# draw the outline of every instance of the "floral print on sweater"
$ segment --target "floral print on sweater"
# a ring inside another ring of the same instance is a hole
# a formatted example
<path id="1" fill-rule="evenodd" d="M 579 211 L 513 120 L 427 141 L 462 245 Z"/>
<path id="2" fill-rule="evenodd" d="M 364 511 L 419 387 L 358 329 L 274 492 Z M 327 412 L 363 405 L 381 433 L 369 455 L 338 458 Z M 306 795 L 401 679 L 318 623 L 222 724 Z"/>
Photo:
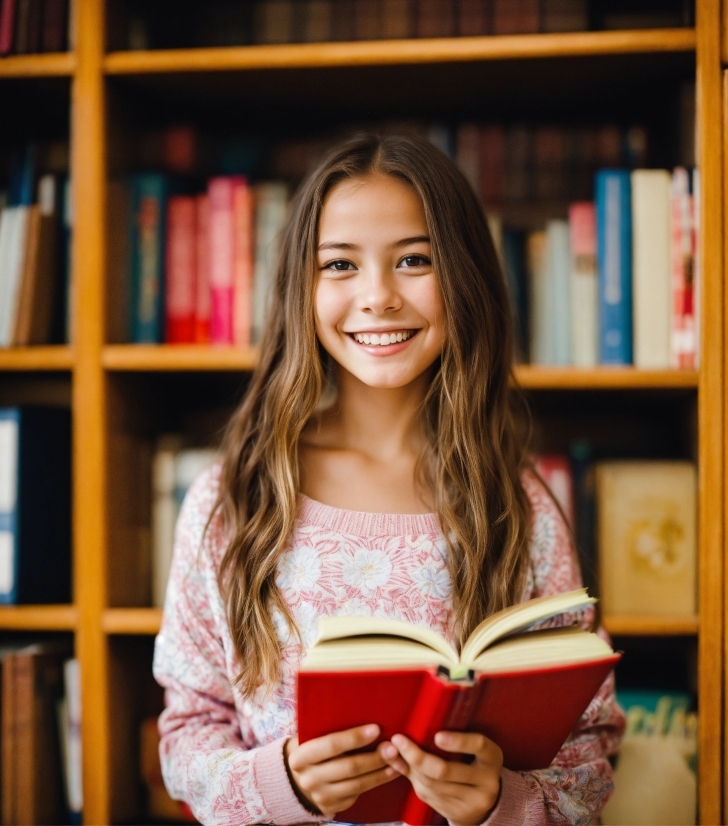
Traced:
<path id="1" fill-rule="evenodd" d="M 221 826 L 264 823 L 289 824 L 321 822 L 302 806 L 291 787 L 283 760 L 283 745 L 295 732 L 295 678 L 304 649 L 279 615 L 274 617 L 283 648 L 279 685 L 245 700 L 232 685 L 239 670 L 216 577 L 228 540 L 217 513 L 202 536 L 218 492 L 220 468 L 217 464 L 200 476 L 187 495 L 177 524 L 174 555 L 161 629 L 155 644 L 154 675 L 165 691 L 166 706 L 159 720 L 162 772 L 171 796 L 186 801 L 202 824 Z M 447 565 L 446 545 L 435 514 L 403 515 L 361 513 L 334 508 L 301 496 L 294 536 L 278 567 L 277 582 L 301 633 L 304 646 L 314 641 L 318 616 L 340 614 L 380 615 L 426 626 L 450 638 L 452 587 Z M 608 755 L 616 750 L 624 724 L 623 714 L 615 702 L 612 676 L 608 677 L 549 769 L 525 773 L 503 770 L 501 795 L 487 822 L 488 826 L 575 824 L 583 826 L 596 820 L 613 787 Z M 567 531 L 555 505 L 536 479 L 528 477 L 524 482 L 532 504 L 531 563 L 524 599 L 572 589 L 582 585 Z"/>

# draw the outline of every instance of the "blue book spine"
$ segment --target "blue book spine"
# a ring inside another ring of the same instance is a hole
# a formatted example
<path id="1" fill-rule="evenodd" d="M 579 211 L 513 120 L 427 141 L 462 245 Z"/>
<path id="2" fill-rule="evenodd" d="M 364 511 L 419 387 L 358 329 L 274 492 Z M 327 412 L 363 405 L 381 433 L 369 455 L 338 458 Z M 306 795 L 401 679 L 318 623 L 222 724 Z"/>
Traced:
<path id="1" fill-rule="evenodd" d="M 597 250 L 598 262 L 599 316 L 599 340 L 600 362 L 606 365 L 629 365 L 633 363 L 632 320 L 632 235 L 630 174 L 628 170 L 600 170 L 596 176 Z"/>
<path id="2" fill-rule="evenodd" d="M 161 173 L 141 173 L 133 176 L 131 182 L 131 276 L 132 280 L 131 339 L 133 343 L 159 343 L 163 342 L 164 318 L 164 252 L 166 205 L 169 189 L 168 177 Z"/>
<path id="3" fill-rule="evenodd" d="M 0 412 L 0 604 L 15 604 L 17 597 L 18 515 L 19 446 L 20 440 L 20 411 L 16 408 L 2 408 Z"/>

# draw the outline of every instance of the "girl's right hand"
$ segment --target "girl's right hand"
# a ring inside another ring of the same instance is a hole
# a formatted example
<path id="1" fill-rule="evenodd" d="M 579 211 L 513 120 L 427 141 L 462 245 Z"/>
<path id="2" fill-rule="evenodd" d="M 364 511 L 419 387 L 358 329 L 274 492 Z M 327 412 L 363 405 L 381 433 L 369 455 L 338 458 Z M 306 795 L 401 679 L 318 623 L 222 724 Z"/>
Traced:
<path id="1" fill-rule="evenodd" d="M 394 779 L 400 774 L 387 764 L 377 751 L 354 754 L 346 754 L 374 743 L 379 733 L 379 727 L 375 725 L 365 725 L 310 740 L 300 746 L 296 737 L 290 739 L 285 745 L 285 754 L 291 777 L 301 798 L 327 818 L 332 818 L 338 813 L 352 806 L 360 794 Z"/>

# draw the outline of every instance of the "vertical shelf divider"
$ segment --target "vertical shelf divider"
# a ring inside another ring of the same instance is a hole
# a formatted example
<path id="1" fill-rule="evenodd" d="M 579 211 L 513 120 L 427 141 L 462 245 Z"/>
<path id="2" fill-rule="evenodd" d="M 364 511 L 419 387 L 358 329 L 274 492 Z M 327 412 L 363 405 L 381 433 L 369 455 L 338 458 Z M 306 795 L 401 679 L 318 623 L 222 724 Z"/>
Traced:
<path id="1" fill-rule="evenodd" d="M 83 713 L 83 757 L 84 823 L 110 824 L 111 778 L 107 640 L 102 629 L 102 615 L 107 602 L 106 561 L 107 530 L 106 519 L 106 398 L 101 356 L 104 334 L 105 217 L 106 175 L 105 92 L 103 66 L 105 44 L 104 27 L 105 4 L 102 0 L 76 0 L 76 63 L 72 95 L 72 173 L 74 224 L 73 276 L 74 280 L 73 337 L 76 359 L 72 390 L 74 455 L 74 597 L 80 614 L 75 649 L 80 660 Z"/>

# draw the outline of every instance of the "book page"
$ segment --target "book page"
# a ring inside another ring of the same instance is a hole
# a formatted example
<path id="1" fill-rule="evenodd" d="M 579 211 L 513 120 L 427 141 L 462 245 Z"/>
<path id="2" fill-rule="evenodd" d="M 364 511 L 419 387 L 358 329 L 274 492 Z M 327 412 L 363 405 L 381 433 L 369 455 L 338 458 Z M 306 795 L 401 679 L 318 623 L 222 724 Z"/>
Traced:
<path id="1" fill-rule="evenodd" d="M 590 606 L 597 601 L 588 595 L 586 589 L 582 588 L 545 597 L 538 598 L 512 606 L 487 618 L 475 629 L 463 647 L 460 659 L 465 663 L 473 662 L 478 655 L 497 640 L 515 632 L 524 630 L 534 624 L 561 614 Z"/>
<path id="2" fill-rule="evenodd" d="M 445 659 L 445 663 L 458 663 L 458 656 L 453 647 L 441 636 L 431 629 L 394 619 L 366 616 L 332 616 L 328 617 L 320 617 L 318 623 L 318 634 L 314 647 L 331 640 L 364 636 L 369 637 L 396 637 L 408 639 L 434 650 Z M 380 644 L 386 643 L 384 638 Z"/>
<path id="3" fill-rule="evenodd" d="M 375 636 L 371 637 L 363 636 L 352 638 L 338 639 L 325 642 L 318 642 L 308 650 L 301 671 L 393 670 L 404 668 L 422 668 L 435 665 L 454 666 L 451 656 L 446 656 L 421 643 L 404 638 Z"/>

